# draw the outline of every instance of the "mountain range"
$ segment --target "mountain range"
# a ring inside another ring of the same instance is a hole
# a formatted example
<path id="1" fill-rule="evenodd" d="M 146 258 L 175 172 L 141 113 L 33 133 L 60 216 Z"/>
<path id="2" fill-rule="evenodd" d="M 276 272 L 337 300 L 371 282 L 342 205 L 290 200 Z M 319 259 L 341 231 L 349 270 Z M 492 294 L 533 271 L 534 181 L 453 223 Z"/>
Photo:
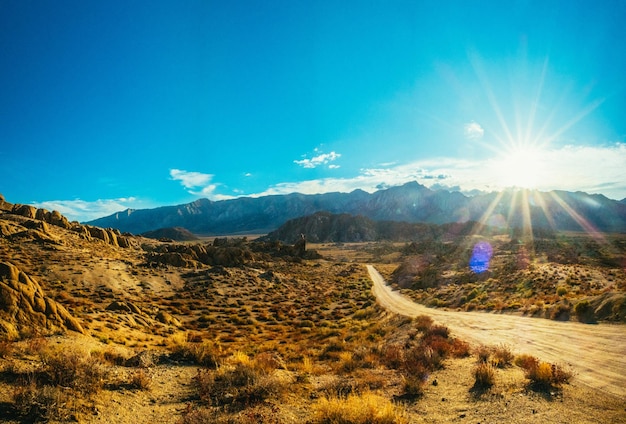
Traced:
<path id="1" fill-rule="evenodd" d="M 347 214 L 332 214 L 328 212 L 317 212 L 312 215 L 293 219 L 288 221 L 276 230 L 259 239 L 263 241 L 270 241 L 277 240 L 290 244 L 294 244 L 300 239 L 302 234 L 306 235 L 306 240 L 315 243 L 339 242 L 344 243 L 382 241 L 402 242 L 413 241 L 426 242 L 449 239 L 473 234 L 478 225 L 475 221 L 468 221 L 461 223 L 435 224 L 400 222 L 402 221 L 375 221 L 360 215 L 356 216 Z M 482 227 L 482 234 L 493 233 L 493 229 L 489 227 Z"/>
<path id="2" fill-rule="evenodd" d="M 195 234 L 206 235 L 247 234 L 265 234 L 275 230 L 288 220 L 309 215 L 322 211 L 337 214 L 361 215 L 375 221 L 396 221 L 441 224 L 456 222 L 479 221 L 495 226 L 522 227 L 529 217 L 534 228 L 551 228 L 556 230 L 581 231 L 626 232 L 626 202 L 609 199 L 603 195 L 561 191 L 542 192 L 531 190 L 509 190 L 478 195 L 469 197 L 461 193 L 442 190 L 432 190 L 416 182 L 368 193 L 362 190 L 356 190 L 349 193 L 302 194 L 274 195 L 255 198 L 247 197 L 218 201 L 203 199 L 180 205 L 138 210 L 129 209 L 88 222 L 88 224 L 138 234 L 169 227 L 183 227 Z"/>

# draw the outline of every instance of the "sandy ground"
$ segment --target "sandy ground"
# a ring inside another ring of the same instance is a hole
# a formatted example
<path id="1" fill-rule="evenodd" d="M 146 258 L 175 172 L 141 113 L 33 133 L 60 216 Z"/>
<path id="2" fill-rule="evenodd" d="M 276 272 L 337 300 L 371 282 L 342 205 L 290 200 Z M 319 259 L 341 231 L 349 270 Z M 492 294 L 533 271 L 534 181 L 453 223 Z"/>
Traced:
<path id="1" fill-rule="evenodd" d="M 475 312 L 459 312 L 428 308 L 413 302 L 392 289 L 373 266 L 367 265 L 368 271 L 374 284 L 373 291 L 381 305 L 392 312 L 406 316 L 429 315 L 438 322 L 450 328 L 456 336 L 473 344 L 493 345 L 504 344 L 509 345 L 512 351 L 518 354 L 524 353 L 533 355 L 545 361 L 568 365 L 574 370 L 577 380 L 588 386 L 626 399 L 626 326 L 617 324 L 585 324 L 574 322 L 562 322 L 543 319 Z"/>

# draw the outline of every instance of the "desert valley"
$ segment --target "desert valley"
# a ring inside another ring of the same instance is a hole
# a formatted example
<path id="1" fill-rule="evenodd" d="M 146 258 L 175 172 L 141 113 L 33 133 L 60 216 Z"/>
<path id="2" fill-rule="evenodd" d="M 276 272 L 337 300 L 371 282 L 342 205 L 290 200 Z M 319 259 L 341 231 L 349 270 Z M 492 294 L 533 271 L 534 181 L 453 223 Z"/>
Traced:
<path id="1" fill-rule="evenodd" d="M 59 213 L 11 203 L 0 196 L 0 421 L 11 423 L 39 422 L 132 423 L 437 423 L 626 422 L 626 236 L 622 233 L 504 229 L 468 220 L 462 224 L 379 222 L 360 216 L 319 212 L 289 220 L 269 234 L 208 237 L 179 228 L 162 229 L 141 235 L 69 221 Z"/>

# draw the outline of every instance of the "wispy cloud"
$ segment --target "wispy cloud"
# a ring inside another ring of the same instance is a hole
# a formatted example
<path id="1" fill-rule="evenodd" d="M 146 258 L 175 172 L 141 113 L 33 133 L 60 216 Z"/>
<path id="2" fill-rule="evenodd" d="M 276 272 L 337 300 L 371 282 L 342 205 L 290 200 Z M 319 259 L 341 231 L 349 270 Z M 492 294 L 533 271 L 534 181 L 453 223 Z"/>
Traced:
<path id="1" fill-rule="evenodd" d="M 85 222 L 109 215 L 127 209 L 131 209 L 145 207 L 150 207 L 134 197 L 127 198 L 107 199 L 100 199 L 93 201 L 87 201 L 79 199 L 71 200 L 57 200 L 38 202 L 33 202 L 32 205 L 38 208 L 42 208 L 50 210 L 57 210 L 65 216 L 71 221 L 76 221 Z"/>
<path id="2" fill-rule="evenodd" d="M 319 166 L 329 164 L 342 156 L 334 151 L 329 153 L 323 153 L 311 158 L 307 158 L 300 160 L 294 160 L 294 164 L 295 163 L 304 168 L 315 168 Z M 332 164 L 327 167 L 333 169 L 339 168 L 339 165 Z"/>
<path id="3" fill-rule="evenodd" d="M 192 195 L 209 197 L 213 200 L 225 200 L 243 196 L 253 197 L 294 193 L 312 194 L 332 192 L 349 192 L 359 189 L 369 192 L 392 186 L 400 185 L 410 181 L 416 181 L 434 189 L 450 189 L 472 195 L 477 191 L 492 191 L 502 189 L 502 165 L 499 158 L 493 157 L 476 161 L 456 158 L 437 158 L 402 164 L 387 164 L 372 168 L 361 169 L 357 175 L 347 178 L 326 178 L 294 182 L 283 182 L 271 186 L 262 192 L 231 195 L 215 193 L 217 184 L 212 184 L 213 175 L 174 169 L 170 170 L 170 177 L 180 183 Z M 591 193 L 600 193 L 617 200 L 626 198 L 626 142 L 607 146 L 569 146 L 543 151 L 528 172 L 537 173 L 536 188 L 543 191 L 555 190 L 584 191 Z M 137 209 L 158 206 L 132 197 L 111 199 L 100 199 L 95 201 L 73 200 L 57 200 L 31 203 L 36 207 L 59 211 L 71 220 L 88 221 L 130 208 Z"/>
<path id="4" fill-rule="evenodd" d="M 211 174 L 207 174 L 193 171 L 188 171 L 176 169 L 170 169 L 170 176 L 172 180 L 179 181 L 184 188 L 192 195 L 209 197 L 215 190 L 217 185 L 211 183 L 212 178 L 215 177 Z"/>
<path id="5" fill-rule="evenodd" d="M 307 194 L 330 192 L 348 192 L 358 189 L 373 192 L 380 188 L 403 184 L 409 181 L 417 181 L 429 187 L 456 190 L 471 194 L 477 191 L 492 191 L 504 189 L 502 172 L 508 171 L 502 169 L 501 158 L 492 157 L 480 160 L 472 160 L 452 158 L 437 158 L 383 167 L 362 169 L 358 175 L 350 178 L 327 178 L 297 182 L 285 182 L 271 186 L 265 191 L 251 195 L 255 197 L 273 194 L 286 194 L 296 192 Z M 611 198 L 621 199 L 626 197 L 626 143 L 617 143 L 610 146 L 569 146 L 544 151 L 527 171 L 537 173 L 535 188 L 544 191 L 556 190 L 585 191 L 592 193 L 601 193 Z"/>
<path id="6" fill-rule="evenodd" d="M 484 134 L 484 130 L 481 125 L 473 121 L 464 125 L 464 134 L 466 138 L 473 139 L 478 139 L 482 138 Z"/>

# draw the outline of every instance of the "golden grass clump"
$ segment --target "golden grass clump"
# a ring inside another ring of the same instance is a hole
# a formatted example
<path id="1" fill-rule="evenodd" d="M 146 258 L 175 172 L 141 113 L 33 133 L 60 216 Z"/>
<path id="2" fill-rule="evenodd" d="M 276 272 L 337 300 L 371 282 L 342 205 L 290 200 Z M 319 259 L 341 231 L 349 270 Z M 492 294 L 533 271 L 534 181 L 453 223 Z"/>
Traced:
<path id="1" fill-rule="evenodd" d="M 474 388 L 483 390 L 492 387 L 495 383 L 495 371 L 492 365 L 486 362 L 481 362 L 473 369 L 473 374 L 475 379 Z"/>
<path id="2" fill-rule="evenodd" d="M 268 366 L 268 362 L 264 359 L 258 362 L 241 351 L 237 351 L 215 370 L 199 370 L 194 380 L 199 396 L 205 403 L 216 406 L 234 404 L 253 405 L 275 396 L 279 396 L 285 388 L 285 384 L 274 372 L 276 368 Z"/>
<path id="3" fill-rule="evenodd" d="M 362 394 L 352 394 L 344 398 L 335 397 L 329 398 L 321 398 L 313 407 L 314 414 L 313 423 L 318 424 L 403 424 L 408 422 L 404 412 L 390 401 L 382 396 L 367 392 Z"/>
<path id="4" fill-rule="evenodd" d="M 514 355 L 511 351 L 510 347 L 504 344 L 502 344 L 492 349 L 492 357 L 491 362 L 495 367 L 500 368 L 504 368 L 509 366 L 513 363 Z"/>
<path id="5" fill-rule="evenodd" d="M 71 349 L 52 348 L 40 350 L 39 355 L 43 365 L 43 373 L 52 385 L 72 388 L 86 394 L 96 393 L 103 387 L 108 374 L 108 369 L 97 355 L 93 355 L 89 352 L 78 349 Z"/>
<path id="6" fill-rule="evenodd" d="M 573 376 L 572 372 L 560 365 L 543 362 L 532 356 L 528 355 L 520 355 L 515 358 L 515 364 L 523 369 L 526 377 L 529 381 L 529 385 L 532 389 L 540 391 L 548 391 L 556 389 L 560 389 L 563 384 L 567 384 Z"/>
<path id="7" fill-rule="evenodd" d="M 215 366 L 218 362 L 221 352 L 220 346 L 216 343 L 208 340 L 204 340 L 199 342 L 190 342 L 186 333 L 176 333 L 171 338 L 169 342 L 169 349 L 171 353 L 171 357 L 176 360 L 190 362 L 200 365 L 207 366 Z"/>

